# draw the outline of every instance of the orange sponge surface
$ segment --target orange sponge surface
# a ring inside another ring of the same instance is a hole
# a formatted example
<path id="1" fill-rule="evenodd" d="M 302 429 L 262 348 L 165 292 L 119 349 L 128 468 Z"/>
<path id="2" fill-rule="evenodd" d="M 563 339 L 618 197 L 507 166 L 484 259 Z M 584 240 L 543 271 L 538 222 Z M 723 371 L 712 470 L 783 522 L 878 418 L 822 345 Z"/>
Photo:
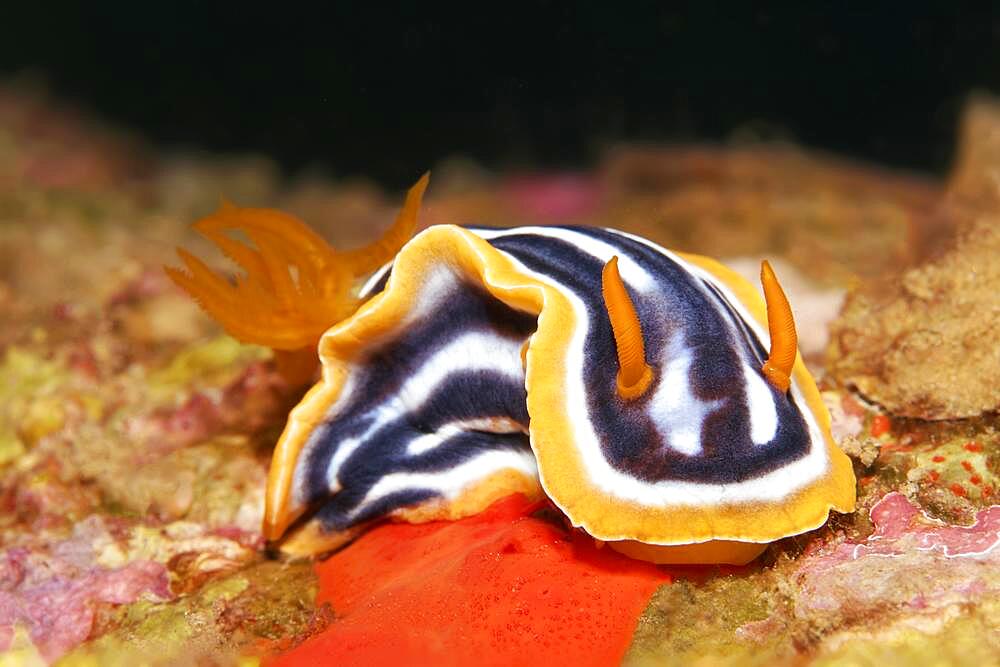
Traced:
<path id="1" fill-rule="evenodd" d="M 656 587 L 671 580 L 663 570 L 597 546 L 592 538 L 531 515 L 543 505 L 516 494 L 494 504 L 483 513 L 459 521 L 418 524 L 385 524 L 371 531 L 344 550 L 316 566 L 322 587 L 316 604 L 330 603 L 337 618 L 324 632 L 266 663 L 272 666 L 331 664 L 399 665 L 404 664 L 464 665 L 509 665 L 540 664 L 549 656 L 574 667 L 619 664 L 628 647 L 638 620 Z"/>

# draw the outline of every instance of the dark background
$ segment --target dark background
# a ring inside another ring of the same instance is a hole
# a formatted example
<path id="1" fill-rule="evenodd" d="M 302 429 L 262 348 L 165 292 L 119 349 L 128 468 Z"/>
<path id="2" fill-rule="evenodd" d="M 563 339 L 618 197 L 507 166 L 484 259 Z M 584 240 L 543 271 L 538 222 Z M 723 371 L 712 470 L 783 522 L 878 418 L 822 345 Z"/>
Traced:
<path id="1" fill-rule="evenodd" d="M 492 167 L 586 167 L 615 141 L 726 142 L 743 136 L 790 140 L 876 162 L 937 173 L 948 168 L 961 103 L 972 90 L 1000 91 L 999 25 L 989 6 L 906 3 L 822 3 L 766 9 L 742 8 L 742 3 L 697 3 L 697 9 L 665 1 L 618 6 L 608 2 L 468 3 L 450 8 L 421 3 L 334 3 L 323 10 L 273 1 L 259 8 L 166 2 L 114 2 L 5 6 L 0 19 L 0 76 L 31 70 L 44 76 L 55 95 L 145 135 L 160 146 L 186 145 L 225 151 L 259 151 L 276 158 L 289 172 L 319 163 L 338 175 L 366 175 L 390 186 L 401 186 L 444 157 L 464 154 Z"/>

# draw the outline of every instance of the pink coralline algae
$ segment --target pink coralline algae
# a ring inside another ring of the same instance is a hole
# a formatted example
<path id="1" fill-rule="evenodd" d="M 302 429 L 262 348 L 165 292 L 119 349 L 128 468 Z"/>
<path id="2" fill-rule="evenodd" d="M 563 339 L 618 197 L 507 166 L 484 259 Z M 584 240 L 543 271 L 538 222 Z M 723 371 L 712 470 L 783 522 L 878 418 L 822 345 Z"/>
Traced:
<path id="1" fill-rule="evenodd" d="M 795 607 L 796 617 L 805 618 L 823 614 L 848 621 L 872 614 L 882 614 L 889 608 L 905 615 L 934 615 L 950 606 L 968 603 L 987 595 L 1000 593 L 1000 583 L 996 576 L 1000 553 L 1000 505 L 981 510 L 972 526 L 949 525 L 928 518 L 900 492 L 887 493 L 869 513 L 876 530 L 864 543 L 840 545 L 828 554 L 806 559 L 796 579 L 801 588 Z"/>
<path id="2" fill-rule="evenodd" d="M 856 544 L 848 543 L 840 544 L 833 552 L 808 560 L 809 568 L 822 569 L 873 556 L 900 556 L 913 555 L 917 552 L 932 552 L 937 556 L 948 558 L 1000 559 L 1000 506 L 993 506 L 978 512 L 974 525 L 966 526 L 950 525 L 930 518 L 913 505 L 902 493 L 892 492 L 883 497 L 869 512 L 875 529 L 865 542 Z"/>
<path id="3" fill-rule="evenodd" d="M 0 652 L 9 649 L 17 625 L 25 627 L 44 659 L 53 661 L 87 639 L 91 633 L 97 604 L 128 604 L 148 594 L 152 599 L 166 600 L 171 598 L 167 570 L 162 564 L 149 561 L 135 561 L 116 569 L 107 569 L 96 566 L 81 567 L 72 560 L 38 553 L 19 546 L 0 553 Z"/>
<path id="4" fill-rule="evenodd" d="M 765 620 L 746 624 L 737 633 L 746 638 L 762 638 L 781 627 L 791 628 L 805 625 L 823 630 L 823 635 L 838 630 L 848 632 L 857 627 L 888 627 L 898 623 L 933 633 L 943 619 L 972 603 L 1000 595 L 1000 505 L 980 510 L 971 526 L 950 525 L 930 518 L 900 493 L 892 492 L 883 497 L 869 512 L 875 531 L 862 543 L 844 542 L 829 550 L 822 548 L 802 556 L 798 570 L 792 577 L 794 602 L 789 609 Z"/>
<path id="5" fill-rule="evenodd" d="M 288 389 L 278 374 L 262 361 L 249 364 L 239 375 L 218 391 L 192 393 L 180 406 L 167 406 L 151 414 L 138 415 L 129 421 L 127 431 L 130 438 L 148 443 L 147 447 L 137 454 L 137 463 L 142 463 L 205 440 L 221 432 L 254 433 L 272 424 L 276 415 L 285 409 L 285 393 Z"/>
<path id="6" fill-rule="evenodd" d="M 973 525 L 967 527 L 944 524 L 928 518 L 901 493 L 895 492 L 887 495 L 871 509 L 871 519 L 877 528 L 866 545 L 857 545 L 862 554 L 879 554 L 888 555 L 901 553 L 909 546 L 921 551 L 934 550 L 949 558 L 958 557 L 986 558 L 992 556 L 996 560 L 1000 555 L 1000 505 L 994 505 L 979 512 Z"/>

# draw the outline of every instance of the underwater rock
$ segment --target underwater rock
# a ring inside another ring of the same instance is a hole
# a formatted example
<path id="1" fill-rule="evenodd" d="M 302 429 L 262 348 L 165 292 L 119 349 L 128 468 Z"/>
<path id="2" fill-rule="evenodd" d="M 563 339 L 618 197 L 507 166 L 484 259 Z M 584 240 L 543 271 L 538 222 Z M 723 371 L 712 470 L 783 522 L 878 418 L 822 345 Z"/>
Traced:
<path id="1" fill-rule="evenodd" d="M 948 194 L 950 199 L 974 203 L 1000 203 L 1000 184 L 997 179 L 997 169 L 1000 164 L 1000 99 L 988 95 L 980 94 L 973 97 L 967 106 L 961 123 L 959 142 L 955 167 L 949 181 Z"/>
<path id="2" fill-rule="evenodd" d="M 260 653 L 283 638 L 321 629 L 329 622 L 327 609 L 315 610 L 316 579 L 309 564 L 290 565 L 273 562 L 258 562 L 226 576 L 210 579 L 185 595 L 167 602 L 141 601 L 117 609 L 105 619 L 106 627 L 99 637 L 79 647 L 64 657 L 60 664 L 65 665 L 125 667 L 140 664 L 258 664 L 255 658 L 240 657 Z"/>
<path id="3" fill-rule="evenodd" d="M 93 362 L 98 377 L 74 367 L 78 343 L 52 346 L 55 351 L 43 356 L 30 348 L 9 347 L 0 364 L 0 464 L 12 464 L 0 485 L 19 510 L 8 517 L 17 522 L 65 522 L 94 510 L 100 501 L 123 510 L 155 515 L 164 520 L 188 517 L 214 527 L 232 525 L 255 532 L 259 529 L 266 455 L 256 448 L 258 434 L 278 425 L 285 409 L 284 384 L 260 360 L 262 350 L 240 346 L 226 337 L 183 347 L 154 370 L 134 365 L 119 373 L 99 358 Z M 83 507 L 79 502 L 97 494 L 101 499 Z M 91 342 L 99 347 L 103 339 L 98 335 Z"/>
<path id="4" fill-rule="evenodd" d="M 989 629 L 1000 616 L 1000 606 L 995 603 L 1000 586 L 1000 505 L 981 510 L 972 525 L 953 525 L 927 517 L 901 493 L 891 492 L 878 499 L 870 511 L 873 532 L 865 538 L 813 540 L 795 558 L 779 557 L 773 564 L 725 570 L 695 570 L 657 592 L 643 616 L 625 663 L 632 665 L 687 664 L 762 665 L 839 664 L 989 664 L 1000 648 L 1000 637 Z M 881 661 L 838 662 L 837 658 L 851 653 L 881 656 Z M 979 641 L 970 642 L 969 632 L 980 629 Z M 926 647 L 922 654 L 914 655 L 913 646 Z"/>
<path id="5" fill-rule="evenodd" d="M 865 285 L 850 293 L 840 317 L 832 326 L 828 368 L 836 378 L 896 415 L 929 419 L 967 418 L 1000 408 L 1000 353 L 996 333 L 1000 324 L 1000 216 L 1000 188 L 995 179 L 1000 160 L 1000 108 L 994 103 L 975 106 L 967 115 L 960 155 L 947 197 L 938 208 L 960 224 L 957 236 L 938 256 L 918 266 Z"/>
<path id="6" fill-rule="evenodd" d="M 628 664 L 990 664 L 998 653 L 997 547 L 983 554 L 995 532 L 1000 465 L 996 417 L 927 424 L 885 413 L 821 379 L 837 442 L 847 442 L 859 477 L 859 510 L 811 533 L 780 541 L 748 568 L 621 569 L 621 559 L 542 514 L 468 531 L 469 525 L 381 526 L 320 565 L 264 560 L 260 524 L 267 458 L 295 396 L 277 374 L 269 353 L 228 339 L 160 273 L 170 247 L 190 244 L 199 254 L 211 248 L 187 231 L 189 221 L 214 209 L 221 191 L 242 204 L 278 205 L 299 213 L 335 245 L 361 246 L 390 224 L 399 201 L 370 184 L 314 179 L 284 184 L 269 160 L 204 156 L 157 161 L 72 115 L 46 112 L 43 101 L 0 89 L 0 546 L 0 664 L 131 665 L 152 661 L 256 664 L 256 656 L 286 653 L 277 660 L 306 660 L 323 642 L 348 637 L 333 650 L 354 651 L 412 630 L 416 651 L 439 649 L 456 635 L 435 625 L 463 617 L 473 630 L 459 638 L 454 656 L 538 658 L 531 641 L 548 639 L 563 662 L 624 661 Z M 973 333 L 996 315 L 976 281 L 994 276 L 984 257 L 995 248 L 999 114 L 994 103 L 982 99 L 968 114 L 958 163 L 949 187 L 788 147 L 625 149 L 610 156 L 598 173 L 567 182 L 557 175 L 510 181 L 468 168 L 432 194 L 424 222 L 470 221 L 505 225 L 561 221 L 616 226 L 686 249 L 731 257 L 779 256 L 799 322 L 808 364 L 822 374 L 819 350 L 833 306 L 853 277 L 868 278 L 944 250 L 898 290 L 932 327 L 941 315 Z M 886 382 L 931 380 L 935 390 L 961 396 L 971 363 L 951 358 L 944 369 L 918 357 Z M 867 354 L 870 362 L 892 345 L 864 328 L 883 317 L 873 306 L 850 322 L 870 352 L 851 346 L 836 364 Z M 937 247 L 939 236 L 956 219 L 968 242 Z M 470 620 L 459 607 L 473 597 L 481 603 Z M 946 269 L 978 269 L 961 282 Z M 913 402 L 897 386 L 886 401 Z M 979 359 L 985 376 L 996 364 Z M 317 604 L 317 572 L 325 589 Z"/>
<path id="7" fill-rule="evenodd" d="M 868 465 L 859 480 L 859 507 L 870 508 L 886 491 L 895 490 L 905 493 L 909 500 L 936 519 L 953 523 L 966 524 L 972 522 L 977 512 L 996 503 L 1000 483 L 1000 450 L 996 417 L 947 421 L 896 420 L 888 430 L 876 429 L 873 421 L 871 432 L 879 432 L 878 436 L 867 436 L 862 440 L 865 445 L 876 448 L 876 459 Z M 861 519 L 863 515 L 855 514 L 855 520 Z"/>
<path id="8" fill-rule="evenodd" d="M 832 324 L 828 367 L 832 375 L 895 415 L 929 419 L 969 418 L 1000 407 L 1000 350 L 995 339 L 1000 322 L 1000 264 L 995 260 L 1000 253 L 1000 209 L 978 215 L 961 233 L 954 248 L 939 258 L 889 280 L 867 285 L 849 294 L 841 316 Z"/>
<path id="9" fill-rule="evenodd" d="M 136 560 L 119 567 L 107 568 L 99 565 L 89 544 L 90 535 L 83 534 L 67 541 L 55 544 L 50 550 L 15 548 L 0 552 L 0 653 L 9 648 L 17 627 L 24 626 L 43 657 L 53 660 L 82 642 L 90 635 L 95 619 L 95 606 L 102 603 L 119 605 L 133 602 L 145 596 L 164 601 L 172 597 L 168 587 L 167 569 L 162 564 L 147 560 Z"/>
<path id="10" fill-rule="evenodd" d="M 935 521 L 923 514 L 900 493 L 889 493 L 873 507 L 869 515 L 876 529 L 864 542 L 845 542 L 828 551 L 803 557 L 791 582 L 795 586 L 794 603 L 780 613 L 781 620 L 776 623 L 774 618 L 744 626 L 738 631 L 749 639 L 782 625 L 805 637 L 825 635 L 822 640 L 823 647 L 837 647 L 857 635 L 899 624 L 935 635 L 944 622 L 964 613 L 974 604 L 1000 595 L 1000 505 L 981 510 L 972 526 L 957 526 Z"/>
<path id="11" fill-rule="evenodd" d="M 697 147 L 664 148 L 623 147 L 611 154 L 603 166 L 608 206 L 592 223 L 616 227 L 647 237 L 666 247 L 713 256 L 784 257 L 811 278 L 829 284 L 844 285 L 855 278 L 877 276 L 889 266 L 901 266 L 921 256 L 939 220 L 933 207 L 942 192 L 935 183 L 920 177 L 865 166 L 788 145 L 757 145 L 723 148 Z"/>
<path id="12" fill-rule="evenodd" d="M 119 131 L 109 130 L 65 104 L 60 104 L 50 99 L 42 84 L 26 80 L 0 82 L 0 192 L 29 187 L 49 189 L 104 190 L 119 186 L 147 170 L 149 166 L 140 154 L 138 142 Z"/>
<path id="13" fill-rule="evenodd" d="M 1000 468 L 997 454 L 1000 450 L 995 433 L 985 432 L 977 439 L 969 439 L 961 436 L 949 438 L 931 450 L 913 452 L 914 466 L 907 473 L 906 494 L 939 519 L 967 520 L 979 509 L 988 506 L 997 500 L 997 491 L 1000 487 Z"/>
<path id="14" fill-rule="evenodd" d="M 46 660 L 54 660 L 92 637 L 104 637 L 102 642 L 83 651 L 87 656 L 113 645 L 113 653 L 103 654 L 102 664 L 137 664 L 126 659 L 139 649 L 156 646 L 178 658 L 188 655 L 184 640 L 197 635 L 207 651 L 223 645 L 243 649 L 260 639 L 276 640 L 312 620 L 315 588 L 309 567 L 259 562 L 260 537 L 234 528 L 210 531 L 205 525 L 188 521 L 157 525 L 93 514 L 76 523 L 68 535 L 60 528 L 38 531 L 34 536 L 17 539 L 15 545 L 0 552 L 0 660 L 12 645 L 19 627 L 27 630 L 27 639 Z M 254 592 L 235 608 L 219 606 L 218 600 L 234 597 L 249 589 Z M 149 630 L 133 636 L 137 626 Z M 206 632 L 206 626 L 219 628 L 213 633 Z"/>

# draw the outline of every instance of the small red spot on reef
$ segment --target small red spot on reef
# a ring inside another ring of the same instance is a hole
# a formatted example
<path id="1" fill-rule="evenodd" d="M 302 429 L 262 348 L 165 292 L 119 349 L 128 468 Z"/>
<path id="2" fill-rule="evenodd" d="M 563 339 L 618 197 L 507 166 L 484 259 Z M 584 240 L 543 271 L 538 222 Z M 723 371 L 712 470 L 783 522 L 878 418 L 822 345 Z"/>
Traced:
<path id="1" fill-rule="evenodd" d="M 322 633 L 266 663 L 275 666 L 327 664 L 346 665 L 526 665 L 554 661 L 574 667 L 619 664 L 631 640 L 638 619 L 655 589 L 671 579 L 662 569 L 622 556 L 610 549 L 597 549 L 591 538 L 529 515 L 539 506 L 517 495 L 496 503 L 483 513 L 460 521 L 419 524 L 385 524 L 367 533 L 347 548 L 316 566 L 321 585 L 316 604 L 330 603 L 337 619 Z"/>
<path id="2" fill-rule="evenodd" d="M 891 430 L 891 420 L 885 415 L 880 415 L 874 416 L 871 426 L 871 435 L 874 437 L 879 437 L 887 433 Z"/>
<path id="3" fill-rule="evenodd" d="M 964 469 L 968 472 L 972 472 L 973 468 L 972 464 L 968 461 L 962 461 L 961 464 Z"/>
<path id="4" fill-rule="evenodd" d="M 937 471 L 932 470 L 930 471 L 929 471 L 928 475 L 932 482 L 936 482 L 938 481 L 940 477 L 940 473 Z"/>
<path id="5" fill-rule="evenodd" d="M 974 441 L 970 441 L 963 446 L 967 451 L 974 452 L 980 452 L 984 449 L 980 443 Z"/>
<path id="6" fill-rule="evenodd" d="M 934 462 L 939 463 L 946 461 L 946 457 L 939 455 L 937 455 L 932 458 L 933 463 Z"/>
<path id="7" fill-rule="evenodd" d="M 968 496 L 968 491 L 962 486 L 960 484 L 954 483 L 949 488 L 954 495 L 964 498 Z"/>
<path id="8" fill-rule="evenodd" d="M 970 483 L 971 483 L 978 486 L 982 481 L 981 477 L 978 475 L 974 474 L 970 476 Z"/>

